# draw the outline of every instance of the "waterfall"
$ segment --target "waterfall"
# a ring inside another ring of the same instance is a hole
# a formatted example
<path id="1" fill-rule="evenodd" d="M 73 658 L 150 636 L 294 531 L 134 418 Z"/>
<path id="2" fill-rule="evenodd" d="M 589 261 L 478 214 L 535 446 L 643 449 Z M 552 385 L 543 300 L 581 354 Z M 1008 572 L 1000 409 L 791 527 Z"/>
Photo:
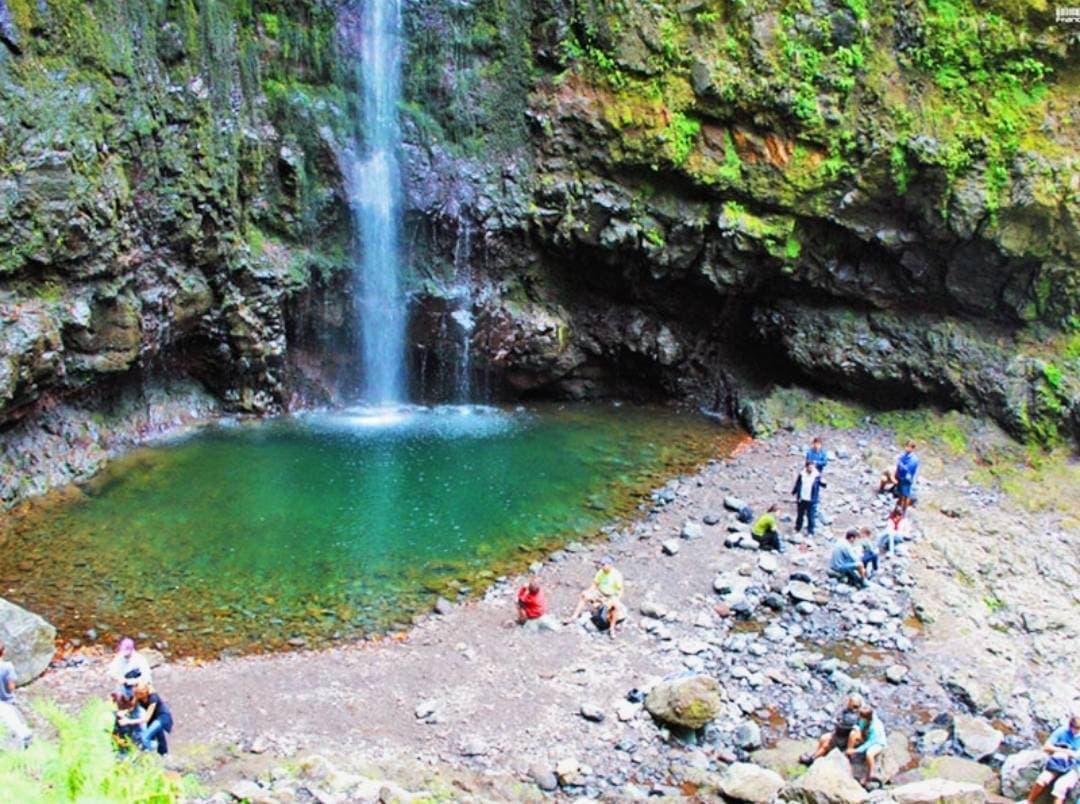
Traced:
<path id="1" fill-rule="evenodd" d="M 400 229 L 401 225 L 401 184 L 397 150 L 401 139 L 397 111 L 401 87 L 401 0 L 361 0 L 358 76 L 361 92 L 361 128 L 364 133 L 364 151 L 347 153 L 346 175 L 351 206 L 359 238 L 356 304 L 360 328 L 361 370 L 360 398 L 363 402 L 374 405 L 393 404 L 404 400 L 406 301 L 401 285 Z"/>
<path id="2" fill-rule="evenodd" d="M 458 289 L 458 308 L 450 314 L 460 333 L 460 354 L 457 366 L 454 393 L 458 403 L 467 403 L 472 401 L 471 374 L 471 341 L 474 324 L 472 309 L 471 233 L 471 225 L 468 220 L 462 220 L 459 224 L 454 253 L 454 279 Z"/>

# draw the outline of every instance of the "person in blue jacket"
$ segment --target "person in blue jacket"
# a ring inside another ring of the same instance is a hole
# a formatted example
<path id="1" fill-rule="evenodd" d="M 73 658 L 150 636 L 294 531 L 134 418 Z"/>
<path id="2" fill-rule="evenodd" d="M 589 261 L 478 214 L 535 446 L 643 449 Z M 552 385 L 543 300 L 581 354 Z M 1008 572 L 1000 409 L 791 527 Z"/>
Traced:
<path id="1" fill-rule="evenodd" d="M 807 533 L 812 537 L 815 533 L 818 506 L 820 499 L 820 489 L 827 485 L 821 480 L 821 475 L 812 461 L 808 459 L 805 464 L 804 468 L 797 477 L 792 493 L 796 500 L 797 508 L 795 531 L 800 532 L 803 526 L 804 518 L 807 525 Z"/>
<path id="2" fill-rule="evenodd" d="M 919 467 L 919 460 L 915 452 L 916 444 L 913 440 L 909 440 L 906 445 L 905 450 L 898 459 L 895 472 L 898 504 L 902 511 L 906 512 L 911 503 L 913 486 Z"/>
<path id="3" fill-rule="evenodd" d="M 814 464 L 819 472 L 823 472 L 828 463 L 828 457 L 822 446 L 822 439 L 819 437 L 814 437 L 811 444 L 811 448 L 806 451 L 805 460 Z"/>

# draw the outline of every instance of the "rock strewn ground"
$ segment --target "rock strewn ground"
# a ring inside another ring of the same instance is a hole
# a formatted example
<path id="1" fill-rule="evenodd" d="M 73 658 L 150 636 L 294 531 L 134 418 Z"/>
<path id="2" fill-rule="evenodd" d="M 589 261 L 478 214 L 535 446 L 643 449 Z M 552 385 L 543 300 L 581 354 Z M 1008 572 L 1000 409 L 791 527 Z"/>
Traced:
<path id="1" fill-rule="evenodd" d="M 623 800 L 647 794 L 681 795 L 721 788 L 728 762 L 750 759 L 790 777 L 799 770 L 795 757 L 830 721 L 838 698 L 849 689 L 863 689 L 882 713 L 892 737 L 889 763 L 902 783 L 925 775 L 980 778 L 995 792 L 998 775 L 978 776 L 985 765 L 936 754 L 965 752 L 950 729 L 985 748 L 987 719 L 1004 734 L 1003 748 L 1018 748 L 1059 717 L 1075 693 L 1076 660 L 1063 650 L 1078 628 L 1065 614 L 1075 604 L 1076 528 L 1059 513 L 1032 515 L 966 480 L 960 460 L 924 453 L 919 506 L 913 515 L 919 535 L 906 558 L 887 562 L 869 593 L 848 594 L 825 577 L 831 539 L 851 525 L 877 525 L 889 504 L 872 493 L 878 471 L 894 458 L 895 446 L 883 430 L 826 433 L 827 446 L 841 456 L 830 465 L 823 510 L 831 524 L 810 544 L 792 544 L 782 557 L 724 545 L 738 527 L 723 498 L 737 496 L 761 510 L 772 500 L 787 502 L 806 434 L 782 434 L 660 489 L 639 521 L 609 534 L 609 543 L 558 551 L 540 571 L 556 613 L 565 615 L 593 574 L 596 556 L 611 551 L 626 576 L 630 621 L 616 641 L 579 626 L 539 635 L 508 626 L 516 579 L 492 590 L 486 598 L 421 621 L 406 639 L 319 652 L 233 659 L 201 665 L 181 663 L 160 667 L 155 680 L 178 716 L 171 765 L 198 772 L 211 792 L 246 776 L 263 780 L 259 793 L 279 801 L 359 797 L 361 782 L 335 767 L 378 772 L 447 799 L 525 800 L 557 784 L 561 793 Z M 694 739 L 661 727 L 625 694 L 686 670 L 708 673 L 724 688 L 721 714 Z M 51 672 L 30 693 L 73 701 L 107 691 L 99 664 Z M 719 617 L 712 609 L 721 599 L 750 617 Z M 807 589 L 790 584 L 792 573 L 805 573 L 817 591 L 798 601 Z M 295 764 L 314 751 L 332 759 L 329 771 L 322 761 Z M 660 545 L 673 538 L 678 549 L 668 556 Z M 980 715 L 975 726 L 956 715 Z"/>

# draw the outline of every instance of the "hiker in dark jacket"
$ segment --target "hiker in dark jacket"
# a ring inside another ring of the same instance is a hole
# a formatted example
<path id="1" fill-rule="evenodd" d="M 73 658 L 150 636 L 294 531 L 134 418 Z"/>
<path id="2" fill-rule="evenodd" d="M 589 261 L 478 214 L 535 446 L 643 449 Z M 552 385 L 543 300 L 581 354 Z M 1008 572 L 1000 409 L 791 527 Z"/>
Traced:
<path id="1" fill-rule="evenodd" d="M 820 498 L 820 489 L 827 485 L 822 480 L 814 462 L 807 460 L 804 468 L 797 477 L 792 493 L 796 500 L 797 508 L 795 531 L 800 533 L 805 518 L 807 525 L 807 534 L 812 537 L 815 533 L 818 506 Z"/>

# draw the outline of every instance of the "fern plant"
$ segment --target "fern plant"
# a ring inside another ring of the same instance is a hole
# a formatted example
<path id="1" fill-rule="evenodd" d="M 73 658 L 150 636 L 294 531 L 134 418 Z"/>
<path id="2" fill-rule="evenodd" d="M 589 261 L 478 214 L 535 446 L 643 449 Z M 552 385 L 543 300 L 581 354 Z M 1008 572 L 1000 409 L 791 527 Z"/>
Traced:
<path id="1" fill-rule="evenodd" d="M 146 804 L 167 804 L 180 800 L 192 791 L 190 782 L 160 766 L 157 757 L 137 752 L 119 757 L 111 733 L 113 714 L 106 702 L 98 700 L 86 704 L 76 715 L 68 714 L 51 701 L 36 701 L 34 709 L 55 730 L 55 738 L 45 739 L 39 733 L 26 751 L 0 751 L 0 790 L 5 800 L 31 804 L 53 804 L 61 802 L 96 804 L 139 802 Z"/>

